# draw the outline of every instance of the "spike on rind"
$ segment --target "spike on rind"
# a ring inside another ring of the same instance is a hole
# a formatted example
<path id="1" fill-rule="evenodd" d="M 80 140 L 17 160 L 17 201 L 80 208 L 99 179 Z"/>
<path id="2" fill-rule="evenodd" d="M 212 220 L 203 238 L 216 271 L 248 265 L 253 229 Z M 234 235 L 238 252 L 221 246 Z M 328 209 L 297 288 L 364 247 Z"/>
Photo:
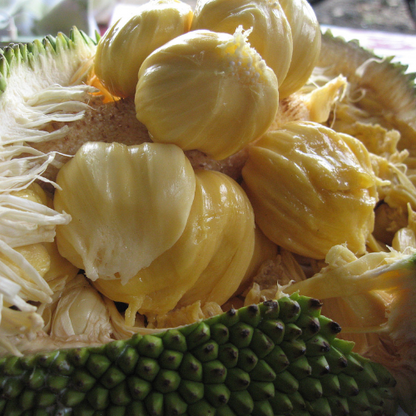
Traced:
<path id="1" fill-rule="evenodd" d="M 36 72 L 37 57 L 43 54 L 53 58 L 66 51 L 82 47 L 90 48 L 92 54 L 100 38 L 93 39 L 75 27 L 72 27 L 69 37 L 59 32 L 56 37 L 48 35 L 42 39 L 36 39 L 32 42 L 21 44 L 12 44 L 0 50 L 0 97 L 6 90 L 9 77 L 16 67 L 25 65 L 32 70 Z"/>

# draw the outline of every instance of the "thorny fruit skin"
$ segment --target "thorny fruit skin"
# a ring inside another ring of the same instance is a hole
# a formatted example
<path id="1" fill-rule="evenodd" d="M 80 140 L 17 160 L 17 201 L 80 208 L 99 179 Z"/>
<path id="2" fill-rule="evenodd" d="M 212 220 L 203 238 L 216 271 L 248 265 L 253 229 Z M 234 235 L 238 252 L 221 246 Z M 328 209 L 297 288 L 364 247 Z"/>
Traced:
<path id="1" fill-rule="evenodd" d="M 136 112 L 137 117 L 147 128 L 153 141 L 161 143 L 173 143 L 185 150 L 197 149 L 218 160 L 223 159 L 235 153 L 267 131 L 276 116 L 278 105 L 278 82 L 274 73 L 265 63 L 261 57 L 246 41 L 246 34 L 240 26 L 233 35 L 205 30 L 191 31 L 174 39 L 152 53 L 145 61 L 140 69 L 135 98 Z"/>
<path id="2" fill-rule="evenodd" d="M 242 25 L 245 30 L 252 29 L 248 38 L 250 45 L 260 54 L 267 64 L 275 73 L 279 83 L 279 90 L 287 75 L 291 62 L 293 49 L 292 32 L 290 24 L 279 1 L 261 0 L 198 0 L 196 4 L 192 24 L 192 30 L 205 29 L 217 32 L 222 32 L 233 34 L 238 26 Z"/>
<path id="3" fill-rule="evenodd" d="M 56 415 L 58 411 L 65 415 L 104 414 L 136 415 L 157 414 L 164 415 L 231 414 L 260 416 L 287 413 L 307 415 L 348 413 L 353 416 L 382 414 L 392 416 L 397 412 L 397 402 L 394 390 L 395 380 L 383 367 L 351 352 L 352 343 L 335 338 L 341 328 L 330 320 L 320 316 L 320 301 L 295 294 L 276 301 L 270 301 L 228 312 L 195 324 L 150 335 L 136 335 L 126 341 L 116 341 L 102 346 L 63 350 L 20 357 L 0 358 L 0 416 L 36 414 Z M 308 326 L 314 318 L 313 332 Z"/>
<path id="4" fill-rule="evenodd" d="M 152 0 L 142 5 L 135 16 L 122 18 L 106 31 L 99 41 L 95 57 L 94 68 L 97 75 L 103 84 L 113 95 L 124 98 L 134 96 L 139 68 L 147 56 L 156 49 L 172 39 L 186 32 L 190 29 L 193 13 L 191 7 L 182 1 L 174 0 Z"/>
<path id="5" fill-rule="evenodd" d="M 346 244 L 355 254 L 364 254 L 366 241 L 374 226 L 374 209 L 377 199 L 377 187 L 378 179 L 373 171 L 368 152 L 361 142 L 351 136 L 338 133 L 328 128 L 312 122 L 289 122 L 282 129 L 269 132 L 249 148 L 248 162 L 243 169 L 244 187 L 253 206 L 257 223 L 264 233 L 275 243 L 290 251 L 310 258 L 323 259 L 330 248 L 337 244 Z"/>

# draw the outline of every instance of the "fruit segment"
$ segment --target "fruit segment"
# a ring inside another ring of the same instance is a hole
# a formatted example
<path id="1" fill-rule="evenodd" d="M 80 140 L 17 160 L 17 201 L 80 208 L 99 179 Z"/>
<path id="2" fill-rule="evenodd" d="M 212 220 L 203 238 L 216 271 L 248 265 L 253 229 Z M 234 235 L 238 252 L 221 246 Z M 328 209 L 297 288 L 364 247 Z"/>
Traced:
<path id="1" fill-rule="evenodd" d="M 218 160 L 224 159 L 237 152 L 267 131 L 276 116 L 278 105 L 278 82 L 274 73 L 267 65 L 255 49 L 251 48 L 246 39 L 247 34 L 240 26 L 233 35 L 205 30 L 198 30 L 179 36 L 158 49 L 147 58 L 140 69 L 135 98 L 137 118 L 146 126 L 153 141 L 160 143 L 173 143 L 185 150 L 197 149 Z"/>
<path id="2" fill-rule="evenodd" d="M 184 2 L 176 0 L 152 0 L 140 6 L 136 15 L 122 18 L 106 31 L 98 43 L 97 50 L 94 60 L 94 70 L 100 80 L 110 93 L 118 97 L 134 97 L 140 66 L 148 55 L 156 49 L 172 39 L 189 31 L 193 15 L 191 7 Z"/>
<path id="3" fill-rule="evenodd" d="M 249 149 L 249 159 L 243 170 L 244 186 L 253 205 L 257 223 L 262 230 L 272 241 L 288 250 L 301 255 L 317 259 L 323 259 L 330 248 L 337 244 L 346 244 L 354 253 L 361 254 L 365 252 L 366 240 L 373 229 L 378 180 L 372 169 L 369 154 L 361 142 L 351 136 L 343 135 L 313 122 L 290 122 L 281 129 L 267 133 Z"/>

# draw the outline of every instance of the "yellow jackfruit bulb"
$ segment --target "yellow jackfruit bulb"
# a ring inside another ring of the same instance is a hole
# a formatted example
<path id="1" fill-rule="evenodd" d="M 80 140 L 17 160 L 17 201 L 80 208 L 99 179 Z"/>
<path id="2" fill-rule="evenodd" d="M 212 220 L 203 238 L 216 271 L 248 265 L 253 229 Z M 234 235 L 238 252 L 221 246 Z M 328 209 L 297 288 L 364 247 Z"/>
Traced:
<path id="1" fill-rule="evenodd" d="M 242 25 L 245 30 L 252 29 L 248 39 L 251 45 L 259 53 L 276 75 L 280 86 L 288 73 L 291 62 L 293 47 L 291 27 L 281 6 L 278 1 L 262 0 L 197 0 L 192 23 L 192 30 L 205 29 L 233 34 L 238 26 Z"/>
<path id="2" fill-rule="evenodd" d="M 259 271 L 263 263 L 270 260 L 275 258 L 278 253 L 278 246 L 265 236 L 263 232 L 256 226 L 255 233 L 255 244 L 252 258 L 250 264 L 242 281 L 237 291 L 236 295 L 241 294 L 252 284 L 252 281 Z"/>
<path id="3" fill-rule="evenodd" d="M 314 11 L 307 0 L 278 0 L 282 7 L 291 27 L 293 46 L 293 52 L 289 70 L 285 79 L 280 84 L 279 90 L 280 98 L 284 98 L 300 89 L 307 81 L 311 75 L 320 55 L 321 45 L 321 33 L 320 26 Z"/>
<path id="4" fill-rule="evenodd" d="M 222 304 L 231 296 L 238 287 L 249 265 L 254 246 L 254 214 L 250 203 L 244 191 L 234 180 L 219 172 L 201 170 L 196 172 L 196 190 L 191 210 L 185 230 L 175 245 L 153 261 L 150 266 L 138 272 L 136 276 L 123 285 L 120 280 L 109 280 L 99 279 L 94 282 L 95 287 L 102 293 L 113 300 L 130 304 L 125 317 L 128 322 L 133 323 L 137 311 L 144 314 L 161 315 L 175 308 L 181 299 L 181 304 L 188 305 L 199 299 L 202 303 L 213 301 Z"/>
<path id="5" fill-rule="evenodd" d="M 50 266 L 48 271 L 44 276 L 45 280 L 53 291 L 54 292 L 61 290 L 64 288 L 68 281 L 72 280 L 78 273 L 79 269 L 62 256 L 60 254 L 57 247 L 56 241 L 48 243 L 43 243 L 43 245 L 47 251 L 49 255 L 50 259 Z"/>
<path id="6" fill-rule="evenodd" d="M 45 192 L 40 185 L 34 182 L 26 188 L 22 189 L 18 191 L 11 192 L 11 195 L 17 196 L 46 206 L 49 206 L 48 198 Z"/>
<path id="7" fill-rule="evenodd" d="M 235 153 L 265 133 L 275 118 L 278 107 L 278 88 L 276 75 L 246 40 L 247 34 L 240 26 L 234 35 L 203 30 L 191 31 L 174 39 L 152 53 L 144 62 L 140 70 L 135 99 L 137 117 L 147 128 L 154 142 L 173 143 L 185 150 L 197 149 L 219 160 L 223 159 Z"/>
<path id="8" fill-rule="evenodd" d="M 337 244 L 346 244 L 349 249 L 358 255 L 366 252 L 366 240 L 373 230 L 374 224 L 374 210 L 377 200 L 377 184 L 379 180 L 373 172 L 369 154 L 361 142 L 351 136 L 345 135 L 313 122 L 290 122 L 285 125 L 283 129 L 269 132 L 249 148 L 248 162 L 243 169 L 244 186 L 254 209 L 257 223 L 264 233 L 274 242 L 287 250 L 310 258 L 323 259 L 330 248 Z"/>
<path id="9" fill-rule="evenodd" d="M 59 252 L 56 245 L 56 241 L 49 242 L 37 243 L 16 248 L 16 251 L 23 255 L 26 259 L 35 269 L 39 274 L 48 284 L 54 293 L 63 288 L 66 282 L 76 276 L 79 270 L 76 266 L 72 265 L 69 261 L 62 257 Z M 27 199 L 31 201 L 36 202 L 49 207 L 53 204 L 50 195 L 43 190 L 40 185 L 34 182 L 26 188 L 12 193 L 12 195 Z"/>
<path id="10" fill-rule="evenodd" d="M 104 33 L 97 46 L 94 65 L 95 72 L 102 83 L 113 95 L 121 97 L 133 97 L 135 92 L 139 68 L 147 56 L 156 49 L 172 39 L 186 32 L 190 29 L 193 14 L 192 9 L 188 4 L 178 0 L 151 0 L 139 7 L 136 15 L 120 19 Z"/>
<path id="11" fill-rule="evenodd" d="M 71 282 L 66 285 L 53 311 L 49 311 L 51 315 L 50 336 L 54 339 L 59 339 L 66 340 L 71 337 L 75 341 L 87 341 L 93 343 L 105 343 L 110 341 L 111 328 L 109 313 L 104 300 L 100 294 L 91 286 L 86 278 L 80 274 L 75 277 Z"/>
<path id="12" fill-rule="evenodd" d="M 195 177 L 193 168 L 181 149 L 176 146 L 148 143 L 132 146 L 115 143 L 90 142 L 83 145 L 72 159 L 62 167 L 57 177 L 57 183 L 61 189 L 56 189 L 54 201 L 55 209 L 70 214 L 73 220 L 67 225 L 58 226 L 56 240 L 60 253 L 78 268 L 85 270 L 87 277 L 94 281 L 100 276 L 109 279 L 118 278 L 124 283 L 137 274 L 139 270 L 150 265 L 153 260 L 175 244 L 183 232 L 187 222 L 195 192 Z"/>

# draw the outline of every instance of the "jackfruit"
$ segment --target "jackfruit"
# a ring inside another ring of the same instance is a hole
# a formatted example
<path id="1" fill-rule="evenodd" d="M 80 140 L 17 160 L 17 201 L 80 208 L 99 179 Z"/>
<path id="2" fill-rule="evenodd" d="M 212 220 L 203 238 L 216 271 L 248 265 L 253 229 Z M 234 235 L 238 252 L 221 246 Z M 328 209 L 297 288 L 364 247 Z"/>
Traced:
<path id="1" fill-rule="evenodd" d="M 415 246 L 408 245 L 402 253 L 392 249 L 388 252 L 373 252 L 358 258 L 344 246 L 334 246 L 328 253 L 326 261 L 328 265 L 311 278 L 297 282 L 286 289 L 287 293 L 299 293 L 307 296 L 311 293 L 318 294 L 323 303 L 323 313 L 334 317 L 344 330 L 342 336 L 355 342 L 355 350 L 377 362 L 387 366 L 392 374 L 397 376 L 397 390 L 401 405 L 409 415 L 414 413 L 416 402 L 416 387 L 411 381 L 415 370 L 415 337 L 412 329 L 415 319 L 413 298 L 416 288 L 416 263 Z"/>
<path id="2" fill-rule="evenodd" d="M 95 282 L 98 278 L 111 279 L 120 279 L 124 285 L 142 269 L 149 266 L 153 260 L 173 246 L 183 233 L 191 208 L 195 192 L 195 178 L 193 169 L 182 151 L 177 146 L 148 143 L 136 146 L 127 146 L 120 144 L 86 143 L 77 153 L 60 171 L 57 178 L 58 188 L 55 193 L 54 206 L 58 212 L 65 212 L 74 218 L 67 227 L 57 228 L 57 243 L 60 253 L 80 269 L 85 270 L 87 277 Z"/>
<path id="3" fill-rule="evenodd" d="M 135 16 L 122 18 L 104 33 L 98 43 L 94 61 L 94 70 L 99 79 L 109 92 L 118 97 L 133 97 L 135 93 L 139 68 L 147 56 L 156 49 L 172 39 L 190 30 L 193 13 L 191 7 L 187 4 L 178 0 L 151 0 L 141 5 Z"/>
<path id="4" fill-rule="evenodd" d="M 352 343 L 335 338 L 341 329 L 336 323 L 320 314 L 321 303 L 315 299 L 296 295 L 230 311 L 204 321 L 183 327 L 145 335 L 135 335 L 127 341 L 115 341 L 102 346 L 62 350 L 19 357 L 0 358 L 0 415 L 47 414 L 183 415 L 234 414 L 240 415 L 319 414 L 381 415 L 394 416 L 398 407 L 394 390 L 395 380 L 384 367 L 360 356 L 352 351 Z"/>
<path id="5" fill-rule="evenodd" d="M 177 306 L 181 307 L 191 305 L 197 300 L 202 303 L 215 302 L 221 305 L 235 292 L 243 279 L 252 257 L 255 242 L 253 209 L 244 192 L 236 182 L 221 173 L 201 170 L 195 173 L 196 187 L 190 212 L 183 232 L 175 244 L 159 256 L 147 267 L 142 269 L 125 284 L 119 279 L 98 279 L 93 283 L 99 291 L 109 298 L 129 305 L 125 315 L 132 326 L 137 311 L 149 317 L 166 314 Z M 160 174 L 166 174 L 163 168 Z"/>
<path id="6" fill-rule="evenodd" d="M 288 73 L 280 86 L 279 91 L 281 97 L 284 98 L 297 91 L 304 85 L 311 75 L 318 61 L 321 50 L 321 35 L 320 26 L 314 11 L 308 1 L 304 0 L 278 0 L 283 9 L 291 28 L 293 44 L 293 52 Z"/>
<path id="7" fill-rule="evenodd" d="M 406 65 L 392 62 L 393 57 L 380 57 L 361 47 L 357 41 L 351 41 L 346 43 L 344 39 L 334 37 L 329 30 L 322 38 L 322 44 L 321 53 L 312 77 L 314 81 L 333 79 L 342 74 L 348 78 L 349 87 L 348 92 L 343 103 L 338 104 L 336 110 L 336 117 L 330 117 L 327 122 L 340 132 L 344 131 L 342 126 L 344 120 L 351 123 L 361 121 L 366 124 L 380 125 L 388 130 L 397 130 L 400 134 L 400 140 L 398 144 L 398 150 L 407 150 L 411 155 L 406 161 L 407 166 L 414 166 L 415 154 L 416 147 L 414 138 L 416 133 L 416 113 L 415 74 L 408 72 Z M 344 54 L 341 58 L 340 50 L 344 50 Z M 346 117 L 352 117 L 349 121 Z"/>
<path id="8" fill-rule="evenodd" d="M 197 0 L 192 23 L 192 30 L 206 29 L 212 31 L 233 34 L 240 25 L 246 30 L 250 30 L 248 37 L 250 44 L 261 56 L 276 75 L 279 85 L 279 90 L 287 75 L 291 62 L 293 51 L 292 29 L 279 1 L 249 0 Z"/>
<path id="9" fill-rule="evenodd" d="M 368 152 L 361 142 L 351 136 L 344 135 L 316 123 L 308 122 L 292 122 L 286 124 L 282 129 L 269 132 L 249 148 L 249 158 L 242 171 L 244 186 L 253 205 L 257 223 L 264 233 L 275 243 L 292 252 L 315 259 L 323 259 L 328 251 L 333 245 L 346 243 L 356 254 L 363 254 L 366 250 L 366 240 L 373 230 L 374 218 L 374 209 L 378 200 L 377 193 L 377 185 L 379 181 L 373 170 Z"/>
<path id="10" fill-rule="evenodd" d="M 39 313 L 46 303 L 27 302 L 19 296 L 20 286 L 0 276 L 0 303 L 4 305 L 1 324 L 7 323 L 7 329 L 27 331 L 29 339 L 22 333 L 19 341 L 25 344 L 25 357 L 19 358 L 19 343 L 11 343 L 8 334 L 0 337 L 0 349 L 16 356 L 0 359 L 0 414 L 70 414 L 74 408 L 74 414 L 210 414 L 278 414 L 282 412 L 295 414 L 395 414 L 397 388 L 385 369 L 351 353 L 352 346 L 331 338 L 339 331 L 339 326 L 331 322 L 332 334 L 328 335 L 327 319 L 310 311 L 306 317 L 297 317 L 297 307 L 290 308 L 285 295 L 279 302 L 282 313 L 274 320 L 275 300 L 237 311 L 231 307 L 234 298 L 229 299 L 228 314 L 189 326 L 160 332 L 153 329 L 144 316 L 137 315 L 134 327 L 125 326 L 123 307 L 98 293 L 88 284 L 85 277 L 69 279 L 62 292 L 68 302 L 74 285 L 79 289 L 78 299 L 96 299 L 101 312 L 106 305 L 109 314 L 99 314 L 107 320 L 103 326 L 113 325 L 111 337 L 125 339 L 138 332 L 131 340 L 112 343 L 95 348 L 65 349 L 75 344 L 55 346 L 45 333 Z M 71 217 L 39 203 L 8 194 L 12 190 L 25 189 L 35 180 L 51 190 L 55 184 L 48 180 L 45 171 L 51 167 L 61 168 L 53 148 L 53 138 L 64 141 L 74 119 L 83 122 L 84 111 L 90 107 L 101 117 L 97 104 L 101 99 L 92 83 L 95 43 L 75 29 L 69 38 L 61 35 L 23 46 L 13 46 L 0 55 L 0 97 L 1 177 L 0 184 L 2 215 L 0 219 L 0 250 L 18 258 L 16 247 L 40 243 L 54 244 L 56 226 L 70 223 Z M 365 74 L 359 87 L 364 91 L 367 85 L 375 89 L 366 98 L 377 95 L 379 81 L 372 83 L 371 71 L 377 72 L 377 79 L 389 78 L 381 100 L 394 114 L 391 118 L 367 116 L 375 103 L 364 99 L 368 123 L 381 119 L 390 131 L 394 120 L 395 127 L 405 139 L 403 146 L 413 143 L 412 124 L 415 100 L 410 77 L 401 75 L 403 67 L 371 61 L 357 71 L 356 63 L 374 59 L 371 54 L 358 52 L 360 59 L 349 61 L 350 55 L 355 56 L 356 44 L 348 45 L 327 35 L 323 37 L 330 54 L 330 65 L 325 64 L 327 49 L 321 52 L 318 72 L 334 78 L 343 72 L 350 88 L 356 77 Z M 298 269 L 310 277 L 311 269 L 321 269 L 323 261 L 314 261 L 279 249 L 279 257 L 285 252 L 298 267 L 286 267 L 285 277 L 306 278 Z M 86 313 L 89 308 L 70 308 L 58 311 L 57 321 Z M 400 332 L 410 334 L 409 352 L 412 345 L 413 328 L 394 314 L 393 320 Z M 284 290 L 276 279 L 274 295 L 259 286 L 259 299 L 268 292 L 267 298 L 280 297 Z M 174 345 L 165 342 L 165 333 L 172 341 L 186 337 L 186 351 L 174 350 Z M 52 146 L 44 154 L 29 144 L 51 139 Z M 34 356 L 28 352 L 40 347 L 40 336 L 45 336 L 43 347 L 54 351 Z M 159 347 L 161 342 L 168 347 L 156 358 L 157 352 L 146 352 L 146 345 Z M 399 362 L 395 373 L 402 385 L 406 385 L 402 370 L 406 364 Z M 203 319 L 221 308 L 212 302 L 203 312 Z M 291 363 L 286 371 L 278 371 L 288 363 L 279 361 L 281 349 Z M 403 290 L 403 300 L 414 305 L 413 294 Z M 265 310 L 261 323 L 256 325 L 255 310 Z M 361 370 L 372 367 L 382 391 L 372 387 L 376 382 L 371 372 Z M 74 335 L 89 326 L 78 322 L 73 328 Z M 305 298 L 294 295 L 293 299 L 305 310 Z M 126 101 L 120 100 L 112 108 L 126 108 Z M 352 114 L 366 114 L 358 106 L 358 99 Z M 208 325 L 212 336 L 206 345 L 204 339 Z M 337 115 L 333 110 L 326 123 L 330 126 Z M 409 385 L 415 373 L 406 366 Z M 382 362 L 386 368 L 393 365 L 386 355 Z M 144 398 L 141 386 L 147 391 L 150 385 L 152 392 Z M 382 246 L 372 239 L 371 250 Z M 295 96 L 283 101 L 295 105 Z M 310 352 L 294 360 L 305 348 Z M 306 375 L 310 373 L 315 380 L 320 375 L 319 384 Z M 312 301 L 313 310 L 319 306 L 319 301 Z M 35 280 L 43 277 L 34 269 Z M 311 84 L 318 85 L 320 81 L 313 77 Z M 244 303 L 244 296 L 240 296 L 238 307 Z M 325 336 L 331 347 L 327 354 Z M 329 368 L 331 377 L 322 376 Z M 390 327 L 387 331 L 397 333 L 396 328 Z M 240 320 L 233 326 L 235 315 Z M 134 375 L 128 363 L 134 365 Z M 189 308 L 198 309 L 194 302 Z M 138 344 L 134 353 L 130 348 Z M 203 331 L 194 331 L 197 325 Z M 315 335 L 319 325 L 322 331 Z M 118 356 L 118 347 L 124 352 Z M 395 240 L 397 248 L 402 243 Z M 255 279 L 253 285 L 262 283 Z"/>
<path id="11" fill-rule="evenodd" d="M 203 30 L 196 30 L 177 37 L 149 55 L 140 68 L 135 98 L 137 118 L 146 126 L 153 141 L 160 143 L 173 143 L 185 150 L 197 149 L 219 160 L 223 159 L 236 153 L 249 143 L 261 136 L 270 126 L 276 115 L 278 107 L 278 82 L 274 73 L 255 50 L 251 48 L 246 39 L 247 34 L 239 27 L 233 35 Z"/>

